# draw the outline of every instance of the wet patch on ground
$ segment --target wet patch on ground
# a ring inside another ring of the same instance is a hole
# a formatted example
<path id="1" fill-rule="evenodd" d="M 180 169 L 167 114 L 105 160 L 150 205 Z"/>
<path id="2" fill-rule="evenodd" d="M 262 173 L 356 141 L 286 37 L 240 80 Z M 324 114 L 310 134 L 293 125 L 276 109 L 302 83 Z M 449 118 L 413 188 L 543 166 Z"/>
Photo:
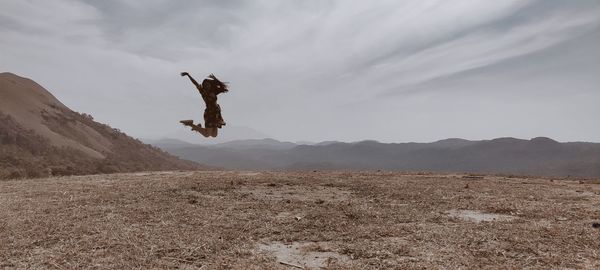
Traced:
<path id="1" fill-rule="evenodd" d="M 262 243 L 258 245 L 258 249 L 260 252 L 275 256 L 277 262 L 280 264 L 300 269 L 319 269 L 335 265 L 339 265 L 349 261 L 349 257 L 334 251 L 333 246 L 330 242 L 294 242 L 287 244 L 280 242 L 273 242 L 269 243 Z"/>
<path id="2" fill-rule="evenodd" d="M 481 211 L 475 210 L 451 210 L 445 213 L 451 217 L 452 217 L 461 219 L 467 221 L 479 223 L 480 222 L 508 221 L 510 221 L 516 218 L 515 216 L 501 214 L 487 213 Z"/>

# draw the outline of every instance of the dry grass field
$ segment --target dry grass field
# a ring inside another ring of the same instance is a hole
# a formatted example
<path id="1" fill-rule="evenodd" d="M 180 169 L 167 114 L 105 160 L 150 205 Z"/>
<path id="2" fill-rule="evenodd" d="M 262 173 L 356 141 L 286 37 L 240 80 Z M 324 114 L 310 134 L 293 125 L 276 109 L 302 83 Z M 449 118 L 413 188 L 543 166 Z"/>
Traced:
<path id="1" fill-rule="evenodd" d="M 592 225 L 600 220 L 600 186 L 597 182 L 491 176 L 477 177 L 458 175 L 409 174 L 374 172 L 158 172 L 67 177 L 0 182 L 0 268 L 9 269 L 289 269 L 456 269 L 461 268 L 600 269 L 600 229 Z"/>

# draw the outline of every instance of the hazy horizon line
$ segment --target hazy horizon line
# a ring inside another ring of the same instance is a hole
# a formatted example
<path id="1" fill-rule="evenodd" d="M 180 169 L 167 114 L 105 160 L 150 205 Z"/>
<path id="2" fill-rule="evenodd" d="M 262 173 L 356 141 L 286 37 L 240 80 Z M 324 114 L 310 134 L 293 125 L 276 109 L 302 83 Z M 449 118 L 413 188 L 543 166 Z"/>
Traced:
<path id="1" fill-rule="evenodd" d="M 509 136 L 502 136 L 500 137 L 481 139 L 469 139 L 453 137 L 431 141 L 385 141 L 373 139 L 365 139 L 353 141 L 343 140 L 327 140 L 319 141 L 297 140 L 291 140 L 279 139 L 271 137 L 242 139 L 235 139 L 224 142 L 204 143 L 196 143 L 187 141 L 184 139 L 170 137 L 152 138 L 135 138 L 145 142 L 152 141 L 157 142 L 163 140 L 176 140 L 196 145 L 214 145 L 240 141 L 250 141 L 273 140 L 283 143 L 292 143 L 300 145 L 313 145 L 327 142 L 338 143 L 347 143 L 349 144 L 365 142 L 375 142 L 383 144 L 400 144 L 421 143 L 426 144 L 449 140 L 461 140 L 473 142 L 491 141 L 501 139 L 511 139 L 529 141 L 536 139 L 549 139 L 558 143 L 591 143 L 600 144 L 600 141 L 561 141 L 545 136 L 538 136 L 530 138 L 529 139 Z"/>

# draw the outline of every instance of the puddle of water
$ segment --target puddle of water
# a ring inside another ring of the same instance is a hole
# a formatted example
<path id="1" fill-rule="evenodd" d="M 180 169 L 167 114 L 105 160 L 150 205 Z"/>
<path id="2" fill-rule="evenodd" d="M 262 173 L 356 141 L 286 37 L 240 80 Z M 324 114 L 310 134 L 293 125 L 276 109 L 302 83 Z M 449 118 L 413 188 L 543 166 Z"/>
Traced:
<path id="1" fill-rule="evenodd" d="M 446 212 L 449 216 L 462 219 L 466 221 L 477 222 L 482 222 L 503 221 L 509 221 L 515 219 L 516 217 L 509 215 L 486 213 L 480 211 L 474 210 L 453 210 Z"/>
<path id="2" fill-rule="evenodd" d="M 346 262 L 350 260 L 350 258 L 336 252 L 330 251 L 331 244 L 327 242 L 293 242 L 290 244 L 286 244 L 279 242 L 273 242 L 268 244 L 259 244 L 258 249 L 262 252 L 273 254 L 276 258 L 278 263 L 293 266 L 300 266 L 306 269 L 319 269 L 331 265 Z"/>

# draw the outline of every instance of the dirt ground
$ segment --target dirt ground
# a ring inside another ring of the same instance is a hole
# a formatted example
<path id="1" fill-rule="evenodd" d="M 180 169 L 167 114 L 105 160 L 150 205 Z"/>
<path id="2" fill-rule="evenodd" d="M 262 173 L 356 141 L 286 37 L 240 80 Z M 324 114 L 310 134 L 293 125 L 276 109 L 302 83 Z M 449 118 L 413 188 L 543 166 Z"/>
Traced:
<path id="1" fill-rule="evenodd" d="M 0 182 L 0 268 L 9 269 L 166 269 L 460 269 L 512 269 L 519 268 L 542 269 L 600 269 L 600 229 L 592 225 L 600 220 L 600 181 L 579 181 L 491 176 L 473 177 L 462 175 L 409 174 L 376 172 L 159 172 L 70 177 Z"/>

